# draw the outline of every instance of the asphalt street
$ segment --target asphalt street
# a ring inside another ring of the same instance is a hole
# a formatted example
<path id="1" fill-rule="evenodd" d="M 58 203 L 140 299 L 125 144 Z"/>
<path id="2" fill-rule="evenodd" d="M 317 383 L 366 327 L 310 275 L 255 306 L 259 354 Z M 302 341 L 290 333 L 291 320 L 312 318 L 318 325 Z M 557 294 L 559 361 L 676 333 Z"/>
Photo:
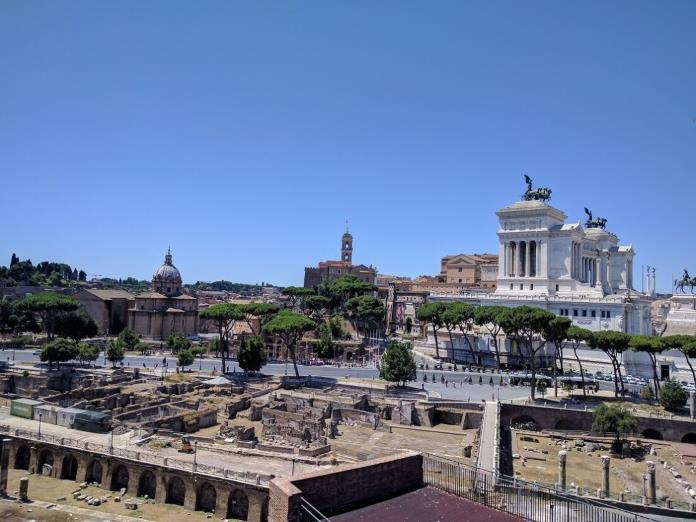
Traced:
<path id="1" fill-rule="evenodd" d="M 510 386 L 508 374 L 489 371 L 483 372 L 468 372 L 459 367 L 458 371 L 448 370 L 449 365 L 445 364 L 443 370 L 419 369 L 417 373 L 417 380 L 410 385 L 428 392 L 434 397 L 475 401 L 497 399 L 507 400 L 523 398 L 529 396 L 529 388 L 525 386 Z M 366 367 L 325 365 L 298 365 L 300 374 L 339 379 L 355 379 L 367 381 L 378 379 L 379 371 L 373 366 Z M 130 367 L 137 367 L 160 376 L 164 362 L 169 373 L 176 371 L 176 358 L 170 355 L 153 355 L 147 356 L 130 354 L 125 357 L 123 364 Z M 6 350 L 0 353 L 0 360 L 14 361 L 17 365 L 23 362 L 39 363 L 39 354 L 32 350 Z M 221 361 L 216 358 L 197 359 L 190 368 L 195 371 L 208 372 L 212 375 L 219 375 L 221 368 Z M 262 373 L 269 375 L 292 375 L 294 371 L 291 362 L 269 362 L 262 369 Z M 599 381 L 600 389 L 613 391 L 613 383 L 605 381 Z M 240 371 L 235 360 L 229 360 L 227 365 L 230 372 Z M 430 358 L 417 356 L 416 360 L 420 363 L 432 365 Z M 98 366 L 106 367 L 110 365 L 102 355 L 97 362 Z M 628 391 L 639 391 L 640 387 L 626 384 Z M 467 384 L 470 376 L 473 384 Z"/>

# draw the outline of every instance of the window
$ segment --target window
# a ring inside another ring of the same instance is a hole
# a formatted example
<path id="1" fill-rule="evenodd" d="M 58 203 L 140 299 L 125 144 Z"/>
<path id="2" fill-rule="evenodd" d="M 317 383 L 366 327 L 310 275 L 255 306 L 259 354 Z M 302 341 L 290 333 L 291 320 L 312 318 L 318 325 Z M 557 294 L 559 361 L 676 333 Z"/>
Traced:
<path id="1" fill-rule="evenodd" d="M 606 318 L 610 318 L 611 317 L 610 312 L 611 311 L 606 311 Z"/>
<path id="2" fill-rule="evenodd" d="M 510 283 L 510 290 L 513 290 L 513 283 Z"/>
<path id="3" fill-rule="evenodd" d="M 555 290 L 558 291 L 559 291 L 559 286 L 557 283 L 555 286 Z"/>
<path id="4" fill-rule="evenodd" d="M 594 318 L 596 317 L 596 310 L 592 310 L 591 313 L 591 317 Z"/>
<path id="5" fill-rule="evenodd" d="M 578 309 L 573 309 L 573 316 L 576 317 L 578 316 Z"/>
<path id="6" fill-rule="evenodd" d="M 587 311 L 588 310 L 584 309 L 582 311 L 582 317 L 587 317 Z"/>
<path id="7" fill-rule="evenodd" d="M 462 272 L 462 267 L 459 267 L 458 270 L 458 272 Z"/>
<path id="8" fill-rule="evenodd" d="M 462 283 L 462 279 L 461 278 L 457 281 L 460 283 Z"/>
<path id="9" fill-rule="evenodd" d="M 530 284 L 530 290 L 533 290 L 534 288 L 534 284 Z"/>
<path id="10" fill-rule="evenodd" d="M 522 290 L 523 290 L 524 285 L 521 283 L 520 282 L 519 289 Z"/>
<path id="11" fill-rule="evenodd" d="M 605 311 L 602 310 L 600 313 L 600 317 L 603 318 L 605 318 Z"/>

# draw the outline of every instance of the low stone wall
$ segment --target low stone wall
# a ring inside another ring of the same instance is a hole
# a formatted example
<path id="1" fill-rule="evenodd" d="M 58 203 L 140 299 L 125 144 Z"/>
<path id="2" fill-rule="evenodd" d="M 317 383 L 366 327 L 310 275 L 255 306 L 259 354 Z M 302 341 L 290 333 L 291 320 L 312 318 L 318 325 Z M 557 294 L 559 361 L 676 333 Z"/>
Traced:
<path id="1" fill-rule="evenodd" d="M 292 479 L 275 479 L 270 482 L 269 522 L 301 522 L 302 512 L 299 498 L 303 497 L 325 515 L 330 516 L 379 501 L 422 486 L 422 454 L 402 454 L 378 459 L 333 470 L 302 475 Z"/>
<path id="2" fill-rule="evenodd" d="M 305 448 L 298 448 L 298 455 L 308 457 L 314 457 L 322 455 L 327 453 L 331 451 L 331 445 L 327 445 L 315 447 Z"/>
<path id="3" fill-rule="evenodd" d="M 291 446 L 269 445 L 270 444 L 256 443 L 256 449 L 258 450 L 278 453 L 287 454 L 295 454 L 295 448 Z"/>

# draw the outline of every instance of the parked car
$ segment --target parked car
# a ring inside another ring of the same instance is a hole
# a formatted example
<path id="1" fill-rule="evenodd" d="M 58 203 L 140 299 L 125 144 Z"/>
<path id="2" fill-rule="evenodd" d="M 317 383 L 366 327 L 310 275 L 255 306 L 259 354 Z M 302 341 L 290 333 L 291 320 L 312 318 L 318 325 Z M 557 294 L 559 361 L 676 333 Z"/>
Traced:
<path id="1" fill-rule="evenodd" d="M 41 355 L 42 351 L 43 350 L 34 350 L 33 352 L 32 350 L 32 355 Z"/>

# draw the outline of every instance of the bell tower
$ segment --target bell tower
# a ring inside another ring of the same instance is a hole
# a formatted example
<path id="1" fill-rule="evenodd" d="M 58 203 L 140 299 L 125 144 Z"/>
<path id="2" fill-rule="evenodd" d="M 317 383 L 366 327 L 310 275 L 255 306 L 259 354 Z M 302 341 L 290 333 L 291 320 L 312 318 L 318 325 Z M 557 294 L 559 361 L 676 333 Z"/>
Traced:
<path id="1" fill-rule="evenodd" d="M 341 254 L 341 261 L 346 262 L 352 264 L 353 238 L 349 232 L 347 222 L 346 223 L 346 232 L 342 235 Z"/>

